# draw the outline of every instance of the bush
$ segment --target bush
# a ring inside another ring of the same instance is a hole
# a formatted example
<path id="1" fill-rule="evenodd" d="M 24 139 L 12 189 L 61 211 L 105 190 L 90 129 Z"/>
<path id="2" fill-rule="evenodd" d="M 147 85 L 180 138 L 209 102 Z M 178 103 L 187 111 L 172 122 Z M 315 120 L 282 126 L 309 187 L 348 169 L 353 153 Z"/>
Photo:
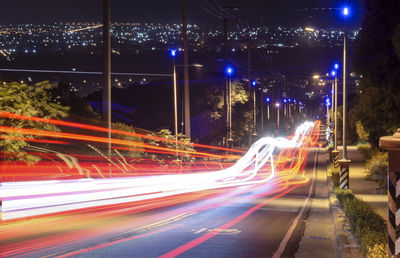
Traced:
<path id="1" fill-rule="evenodd" d="M 163 147 L 168 148 L 172 150 L 176 149 L 185 152 L 179 152 L 178 156 L 181 161 L 186 162 L 194 162 L 195 158 L 190 154 L 196 152 L 196 151 L 191 143 L 190 138 L 188 138 L 180 132 L 177 136 L 179 142 L 183 142 L 177 144 L 173 141 L 165 141 L 150 139 L 146 139 L 145 142 L 151 145 Z M 176 154 L 167 154 L 169 155 L 161 154 L 152 154 L 151 157 L 153 160 L 157 161 L 162 164 L 165 164 L 169 160 L 173 160 L 177 158 Z M 175 136 L 167 129 L 161 129 L 159 132 L 148 135 L 150 136 L 163 138 L 167 140 L 175 140 Z"/>
<path id="2" fill-rule="evenodd" d="M 386 237 L 387 235 L 387 228 L 385 220 L 374 212 L 373 208 L 367 203 L 355 197 L 351 190 L 346 190 L 335 188 L 334 192 L 345 212 L 345 214 L 350 224 L 352 230 L 357 238 L 360 239 L 361 246 L 360 247 L 362 252 L 369 257 L 386 257 L 385 254 L 387 247 Z"/>
<path id="3" fill-rule="evenodd" d="M 372 178 L 378 182 L 379 188 L 384 189 L 386 189 L 387 185 L 387 180 L 388 158 L 388 153 L 384 152 L 376 151 L 371 154 L 370 160 L 369 158 L 366 162 L 366 168 Z"/>
<path id="4" fill-rule="evenodd" d="M 145 156 L 143 148 L 128 146 L 128 150 L 119 150 L 119 152 L 123 154 L 123 156 L 131 158 L 138 158 L 143 157 Z M 133 142 L 142 143 L 142 139 L 139 137 L 131 135 L 113 133 L 112 136 L 113 139 L 119 139 Z M 116 123 L 112 123 L 112 129 L 119 130 L 134 134 L 135 133 L 134 128 L 135 127 L 119 122 L 114 122 Z"/>
<path id="5" fill-rule="evenodd" d="M 339 185 L 339 176 L 340 168 L 338 167 L 335 168 L 332 162 L 330 165 L 331 178 L 334 186 L 334 187 L 338 187 Z"/>
<path id="6" fill-rule="evenodd" d="M 365 129 L 361 121 L 357 121 L 356 124 L 356 130 L 359 140 L 363 142 L 367 142 L 369 137 L 369 132 L 365 130 Z"/>
<path id="7" fill-rule="evenodd" d="M 372 154 L 371 145 L 368 143 L 363 142 L 359 142 L 356 146 L 359 151 L 363 154 L 365 160 L 366 160 L 370 158 Z"/>

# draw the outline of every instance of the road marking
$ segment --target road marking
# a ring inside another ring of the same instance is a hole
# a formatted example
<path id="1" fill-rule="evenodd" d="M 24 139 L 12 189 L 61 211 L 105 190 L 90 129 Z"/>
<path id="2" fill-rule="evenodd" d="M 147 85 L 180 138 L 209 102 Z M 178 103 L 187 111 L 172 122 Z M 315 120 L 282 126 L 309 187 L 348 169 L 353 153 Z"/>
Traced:
<path id="1" fill-rule="evenodd" d="M 286 212 L 292 212 L 296 213 L 300 210 L 296 209 L 292 209 L 278 208 L 273 208 L 263 207 L 265 208 L 261 208 L 258 210 L 269 211 L 274 211 L 283 212 L 281 211 Z"/>
<path id="2" fill-rule="evenodd" d="M 194 232 L 194 234 L 198 234 L 206 230 L 207 230 L 207 228 L 204 228 L 200 229 Z"/>
<path id="3" fill-rule="evenodd" d="M 277 258 L 281 257 L 282 253 L 284 252 L 285 248 L 295 229 L 298 223 L 299 219 L 300 219 L 311 196 L 313 190 L 315 177 L 317 168 L 316 163 L 317 165 L 318 150 L 316 154 L 315 153 L 314 164 L 313 175 L 309 192 L 307 197 L 304 202 L 301 210 L 293 222 L 287 233 L 284 238 L 280 244 L 278 249 L 271 258 Z"/>
<path id="4" fill-rule="evenodd" d="M 191 231 L 195 231 L 194 234 L 199 234 L 206 231 L 209 232 L 215 232 L 215 233 L 228 235 L 237 234 L 241 233 L 242 231 L 238 229 L 228 228 L 224 229 L 218 228 L 211 229 L 205 228 L 203 228 L 196 231 L 194 230 Z"/>

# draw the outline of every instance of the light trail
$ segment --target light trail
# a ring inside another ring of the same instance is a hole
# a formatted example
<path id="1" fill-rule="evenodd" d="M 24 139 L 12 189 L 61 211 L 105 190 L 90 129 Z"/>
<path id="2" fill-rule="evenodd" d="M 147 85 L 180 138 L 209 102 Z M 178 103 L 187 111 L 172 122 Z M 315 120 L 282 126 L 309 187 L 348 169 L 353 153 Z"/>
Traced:
<path id="1" fill-rule="evenodd" d="M 65 126 L 103 132 L 108 133 L 108 128 L 103 127 L 84 124 L 65 121 L 61 120 L 41 118 L 40 117 L 28 116 L 21 114 L 12 113 L 3 111 L 0 111 L 0 117 L 30 121 L 32 121 L 50 124 L 62 126 Z M 111 132 L 114 134 L 124 135 L 138 137 L 146 139 L 156 140 L 164 142 L 176 143 L 186 145 L 191 145 L 196 147 L 212 149 L 227 151 L 241 153 L 246 153 L 243 151 L 216 146 L 204 145 L 202 144 L 188 143 L 180 141 L 176 141 L 172 139 L 167 139 L 159 137 L 136 133 L 129 132 L 121 130 L 111 129 Z"/>
<path id="2" fill-rule="evenodd" d="M 90 26 L 82 28 L 70 30 L 68 31 L 65 32 L 71 34 L 72 34 L 72 33 L 86 30 L 95 29 L 103 26 L 103 24 L 97 24 L 99 25 Z"/>
<path id="3" fill-rule="evenodd" d="M 275 176 L 276 169 L 273 156 L 274 151 L 283 148 L 293 149 L 312 143 L 313 139 L 309 137 L 315 124 L 308 122 L 298 127 L 295 134 L 290 140 L 283 138 L 262 138 L 251 146 L 248 152 L 231 167 L 218 171 L 202 173 L 183 174 L 121 178 L 93 179 L 61 180 L 55 180 L 24 182 L 3 182 L 0 188 L 0 197 L 2 201 L 2 220 L 8 220 L 61 212 L 123 203 L 134 202 L 206 190 L 266 183 Z M 70 139 L 76 139 L 102 142 L 102 137 L 87 136 L 55 132 L 27 129 L 17 129 L 18 133 Z M 114 144 L 138 146 L 138 143 L 114 139 Z M 8 127 L 2 126 L 1 131 L 9 132 L 15 130 Z M 269 169 L 268 173 L 263 172 L 266 165 Z M 157 148 L 163 150 L 166 148 Z"/>

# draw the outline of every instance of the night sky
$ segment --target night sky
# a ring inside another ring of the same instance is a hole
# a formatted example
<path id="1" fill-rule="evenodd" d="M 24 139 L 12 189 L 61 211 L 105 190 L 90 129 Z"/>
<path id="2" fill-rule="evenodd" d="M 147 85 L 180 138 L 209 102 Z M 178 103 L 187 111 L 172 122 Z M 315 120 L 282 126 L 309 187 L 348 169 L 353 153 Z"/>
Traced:
<path id="1" fill-rule="evenodd" d="M 240 6 L 241 10 L 234 15 L 247 18 L 249 23 L 255 25 L 278 26 L 298 26 L 335 27 L 341 26 L 342 20 L 339 15 L 339 11 L 335 9 L 329 9 L 321 10 L 321 8 L 340 8 L 345 1 L 323 0 L 219 0 L 188 0 L 188 19 L 189 23 L 219 27 L 222 21 L 206 12 L 201 6 L 206 7 L 209 11 L 213 8 L 218 11 L 218 5 Z M 76 21 L 83 21 L 96 22 L 101 21 L 102 11 L 102 0 L 6 0 L 2 2 L 2 14 L 0 18 L 0 24 L 35 23 L 42 23 Z M 181 0 L 111 0 L 112 10 L 112 20 L 119 22 L 148 22 L 181 23 Z M 363 0 L 354 0 L 349 2 L 352 7 L 352 16 L 349 25 L 353 27 L 361 27 L 363 15 Z"/>

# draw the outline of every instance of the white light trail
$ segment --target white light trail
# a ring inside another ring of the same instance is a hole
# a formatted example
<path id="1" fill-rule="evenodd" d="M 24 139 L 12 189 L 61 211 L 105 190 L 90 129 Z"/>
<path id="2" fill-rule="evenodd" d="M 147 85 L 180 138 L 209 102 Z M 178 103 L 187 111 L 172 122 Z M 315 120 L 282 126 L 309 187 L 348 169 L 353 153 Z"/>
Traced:
<path id="1" fill-rule="evenodd" d="M 0 186 L 0 198 L 2 202 L 2 220 L 7 220 L 52 213 L 99 206 L 117 204 L 162 197 L 204 190 L 263 183 L 275 176 L 275 170 L 273 156 L 274 151 L 281 148 L 296 148 L 301 146 L 315 123 L 307 122 L 297 128 L 295 135 L 292 139 L 264 137 L 253 144 L 245 155 L 231 167 L 220 171 L 192 174 L 166 175 L 124 178 L 57 180 L 22 182 L 3 182 Z M 260 171 L 268 161 L 271 166 L 271 173 L 267 176 L 260 175 Z"/>

